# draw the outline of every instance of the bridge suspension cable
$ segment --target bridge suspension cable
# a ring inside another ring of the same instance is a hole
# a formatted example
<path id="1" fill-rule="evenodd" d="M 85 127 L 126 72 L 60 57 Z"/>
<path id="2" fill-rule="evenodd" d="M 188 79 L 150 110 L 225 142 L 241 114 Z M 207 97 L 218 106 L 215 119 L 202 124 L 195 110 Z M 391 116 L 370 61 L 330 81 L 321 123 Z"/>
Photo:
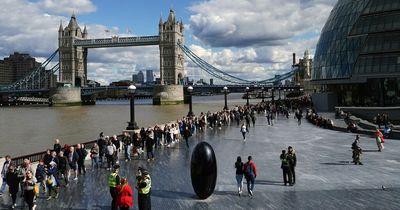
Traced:
<path id="1" fill-rule="evenodd" d="M 34 88 L 40 89 L 41 84 L 50 76 L 52 75 L 59 70 L 59 62 L 48 71 L 45 70 L 47 66 L 53 59 L 57 54 L 59 50 L 58 48 L 57 50 L 50 55 L 41 65 L 37 67 L 23 78 L 22 78 L 15 82 L 7 86 L 3 87 L 4 90 L 21 89 L 21 88 L 28 89 L 36 89 Z"/>
<path id="2" fill-rule="evenodd" d="M 212 76 L 218 79 L 228 82 L 238 84 L 274 84 L 289 78 L 293 76 L 295 70 L 292 70 L 288 72 L 281 75 L 277 75 L 274 77 L 267 79 L 259 81 L 252 81 L 237 77 L 229 74 L 213 66 L 199 57 L 185 45 L 178 44 L 178 45 L 189 59 L 195 63 L 197 65 L 203 70 Z"/>

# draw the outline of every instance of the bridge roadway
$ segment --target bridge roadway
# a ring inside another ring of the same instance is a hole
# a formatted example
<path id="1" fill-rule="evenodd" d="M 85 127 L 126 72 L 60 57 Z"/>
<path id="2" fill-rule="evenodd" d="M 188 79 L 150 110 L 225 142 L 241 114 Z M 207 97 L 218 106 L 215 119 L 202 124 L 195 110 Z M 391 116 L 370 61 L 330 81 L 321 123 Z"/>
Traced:
<path id="1" fill-rule="evenodd" d="M 373 138 L 361 135 L 361 146 L 364 150 L 362 166 L 350 164 L 351 158 L 350 146 L 354 138 L 354 134 L 344 133 L 318 128 L 306 122 L 299 126 L 293 118 L 287 119 L 279 118 L 274 126 L 267 126 L 265 117 L 259 116 L 255 127 L 251 127 L 248 135 L 247 142 L 243 142 L 238 128 L 235 124 L 221 129 L 207 129 L 205 133 L 194 135 L 190 140 L 190 150 L 186 149 L 184 143 L 179 143 L 170 148 L 160 148 L 155 151 L 156 161 L 148 163 L 142 157 L 127 163 L 121 162 L 121 176 L 127 176 L 131 185 L 135 184 L 134 175 L 138 166 L 144 166 L 152 173 L 152 209 L 308 209 L 400 209 L 400 183 L 398 179 L 400 175 L 400 141 L 387 140 L 384 152 L 377 152 L 377 147 Z M 59 199 L 47 201 L 43 198 L 38 199 L 38 209 L 96 209 L 109 210 L 111 201 L 107 185 L 107 177 L 110 172 L 103 169 L 98 170 L 89 170 L 86 176 L 80 176 L 77 182 L 72 181 L 68 188 L 62 188 Z M 195 144 L 201 141 L 208 141 L 213 147 L 216 154 L 218 166 L 218 175 L 216 187 L 214 194 L 206 200 L 198 200 L 193 191 L 190 178 L 190 164 L 191 152 Z M 248 155 L 252 155 L 257 167 L 258 174 L 254 191 L 254 198 L 250 199 L 244 189 L 243 197 L 238 197 L 236 193 L 236 184 L 233 165 L 238 155 L 245 159 Z M 283 186 L 279 157 L 281 150 L 286 148 L 290 145 L 295 148 L 297 155 L 296 185 L 292 187 Z M 4 208 L 9 201 L 8 196 L 3 196 L 3 201 L 0 208 Z M 134 209 L 137 209 L 137 191 L 134 190 Z M 382 185 L 386 186 L 386 190 L 382 190 Z"/>

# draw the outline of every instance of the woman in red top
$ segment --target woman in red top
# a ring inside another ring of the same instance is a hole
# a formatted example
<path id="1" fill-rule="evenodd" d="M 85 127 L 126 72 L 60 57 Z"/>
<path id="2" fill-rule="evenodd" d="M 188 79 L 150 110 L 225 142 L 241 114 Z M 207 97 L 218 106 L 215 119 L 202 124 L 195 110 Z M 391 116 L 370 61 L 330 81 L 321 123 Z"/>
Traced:
<path id="1" fill-rule="evenodd" d="M 126 178 L 125 177 L 121 179 L 121 184 L 116 187 L 117 197 L 116 201 L 117 207 L 118 207 L 122 210 L 126 210 L 130 208 L 133 204 L 133 193 L 132 189 L 129 184 Z"/>

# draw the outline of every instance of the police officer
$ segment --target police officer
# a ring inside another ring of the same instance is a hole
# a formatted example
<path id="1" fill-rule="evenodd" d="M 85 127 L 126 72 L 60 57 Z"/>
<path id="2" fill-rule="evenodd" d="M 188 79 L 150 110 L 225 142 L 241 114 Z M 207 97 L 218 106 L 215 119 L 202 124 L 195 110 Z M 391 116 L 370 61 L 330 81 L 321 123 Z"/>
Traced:
<path id="1" fill-rule="evenodd" d="M 288 182 L 291 186 L 292 180 L 292 176 L 291 176 L 289 164 L 286 151 L 284 150 L 282 150 L 282 152 L 280 156 L 281 163 L 281 167 L 283 171 L 283 175 L 284 185 L 286 186 Z"/>
<path id="2" fill-rule="evenodd" d="M 139 210 L 150 210 L 151 208 L 151 179 L 149 174 L 148 171 L 141 167 L 138 168 L 138 172 L 136 175 L 137 184 L 138 196 L 138 202 Z"/>
<path id="3" fill-rule="evenodd" d="M 116 201 L 117 194 L 116 190 L 116 186 L 119 185 L 120 181 L 120 178 L 118 174 L 119 170 L 119 165 L 114 165 L 113 170 L 109 176 L 108 180 L 108 184 L 110 189 L 110 193 L 112 198 L 111 209 L 113 210 L 117 210 Z"/>

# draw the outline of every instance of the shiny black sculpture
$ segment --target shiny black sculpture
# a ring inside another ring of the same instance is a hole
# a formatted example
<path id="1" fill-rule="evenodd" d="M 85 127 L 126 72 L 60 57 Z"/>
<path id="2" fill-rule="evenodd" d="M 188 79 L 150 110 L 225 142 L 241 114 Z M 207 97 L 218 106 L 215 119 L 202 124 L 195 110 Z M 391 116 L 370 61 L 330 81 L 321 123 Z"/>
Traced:
<path id="1" fill-rule="evenodd" d="M 210 144 L 206 142 L 202 142 L 197 144 L 193 151 L 191 159 L 191 175 L 192 185 L 195 192 L 197 196 L 201 199 L 205 199 L 209 197 L 214 191 L 216 183 L 217 175 L 217 164 L 215 154 L 213 149 Z"/>

